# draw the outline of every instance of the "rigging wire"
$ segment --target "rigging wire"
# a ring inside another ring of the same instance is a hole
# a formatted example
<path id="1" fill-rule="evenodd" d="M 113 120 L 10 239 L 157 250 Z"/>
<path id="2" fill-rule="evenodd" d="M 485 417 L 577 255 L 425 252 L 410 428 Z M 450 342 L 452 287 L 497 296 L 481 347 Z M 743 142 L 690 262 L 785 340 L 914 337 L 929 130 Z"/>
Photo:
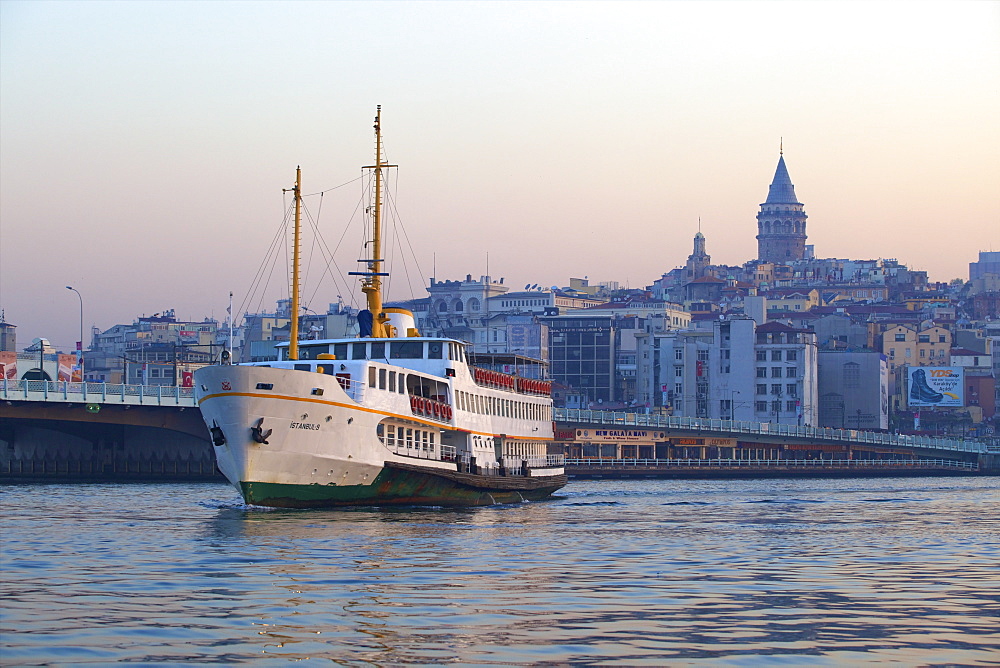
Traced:
<path id="1" fill-rule="evenodd" d="M 276 265 L 278 256 L 277 248 L 282 241 L 288 221 L 290 211 L 286 211 L 285 217 L 280 224 L 262 261 L 251 283 L 251 287 L 244 297 L 238 309 L 242 323 L 249 309 L 258 290 L 260 290 L 260 296 L 255 310 L 259 312 L 262 307 L 264 298 Z M 239 324 L 235 321 L 236 314 L 230 314 L 234 319 L 234 327 Z"/>

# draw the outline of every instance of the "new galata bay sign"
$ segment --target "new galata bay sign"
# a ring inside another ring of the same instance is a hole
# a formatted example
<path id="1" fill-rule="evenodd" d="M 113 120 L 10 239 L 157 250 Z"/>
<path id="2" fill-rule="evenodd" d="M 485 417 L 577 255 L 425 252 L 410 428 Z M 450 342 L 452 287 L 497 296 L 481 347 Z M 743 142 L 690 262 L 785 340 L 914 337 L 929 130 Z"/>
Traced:
<path id="1" fill-rule="evenodd" d="M 657 441 L 667 441 L 664 431 L 637 429 L 577 429 L 576 434 L 576 441 L 601 442 L 630 443 L 646 443 L 651 444 Z"/>

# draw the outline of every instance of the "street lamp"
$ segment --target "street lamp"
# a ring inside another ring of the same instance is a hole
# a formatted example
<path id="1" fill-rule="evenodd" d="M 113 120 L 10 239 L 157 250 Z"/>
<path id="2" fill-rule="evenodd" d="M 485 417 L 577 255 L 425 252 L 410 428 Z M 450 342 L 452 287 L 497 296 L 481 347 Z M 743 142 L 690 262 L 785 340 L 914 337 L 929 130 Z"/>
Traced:
<path id="1" fill-rule="evenodd" d="M 730 398 L 730 406 L 729 404 L 730 411 L 730 421 L 735 421 L 735 395 L 739 395 L 742 393 L 737 390 L 729 390 Z"/>
<path id="2" fill-rule="evenodd" d="M 70 286 L 66 286 L 67 289 L 76 293 L 79 299 L 80 305 L 80 348 L 79 361 L 81 377 L 81 381 L 85 382 L 84 367 L 84 355 L 83 351 L 84 341 L 84 313 L 82 296 L 78 290 Z"/>

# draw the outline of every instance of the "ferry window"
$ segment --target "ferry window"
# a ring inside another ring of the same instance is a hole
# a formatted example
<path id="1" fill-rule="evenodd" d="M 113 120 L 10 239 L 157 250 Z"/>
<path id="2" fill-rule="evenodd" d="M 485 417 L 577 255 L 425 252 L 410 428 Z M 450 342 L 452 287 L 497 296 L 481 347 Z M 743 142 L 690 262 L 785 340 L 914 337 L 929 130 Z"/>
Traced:
<path id="1" fill-rule="evenodd" d="M 417 341 L 395 341 L 390 343 L 390 357 L 393 359 L 421 359 L 423 356 L 423 342 Z"/>
<path id="2" fill-rule="evenodd" d="M 405 374 L 400 373 L 398 377 L 398 393 L 405 394 Z"/>
<path id="3" fill-rule="evenodd" d="M 294 367 L 295 370 L 310 371 L 311 371 L 312 368 L 310 364 L 295 364 Z"/>
<path id="4" fill-rule="evenodd" d="M 363 343 L 357 343 L 353 344 L 352 353 L 352 359 L 367 359 L 367 344 Z"/>
<path id="5" fill-rule="evenodd" d="M 386 444 L 391 447 L 395 447 L 395 426 L 390 424 L 391 425 L 386 425 Z"/>
<path id="6" fill-rule="evenodd" d="M 385 342 L 374 342 L 370 344 L 371 346 L 371 359 L 385 359 Z"/>
<path id="7" fill-rule="evenodd" d="M 336 358 L 336 359 L 343 360 L 348 359 L 348 344 L 344 343 L 338 343 L 333 345 L 333 352 Z"/>
<path id="8" fill-rule="evenodd" d="M 379 389 L 385 390 L 387 385 L 387 369 L 378 369 L 379 383 Z"/>
<path id="9" fill-rule="evenodd" d="M 368 372 L 369 377 L 368 381 L 369 387 L 376 388 L 376 367 L 369 367 Z"/>
<path id="10" fill-rule="evenodd" d="M 442 346 L 441 342 L 430 342 L 428 345 L 428 359 L 442 359 Z"/>
<path id="11" fill-rule="evenodd" d="M 413 428 L 406 428 L 406 449 L 413 449 Z"/>
<path id="12" fill-rule="evenodd" d="M 397 391 L 396 372 L 394 371 L 389 371 L 388 376 L 388 386 L 390 391 Z"/>
<path id="13" fill-rule="evenodd" d="M 311 392 L 311 394 L 317 396 L 321 396 L 324 394 L 324 390 L 321 388 L 313 388 Z"/>
<path id="14" fill-rule="evenodd" d="M 269 390 L 273 389 L 273 384 L 269 383 L 257 383 L 256 385 L 256 389 L 263 390 Z"/>

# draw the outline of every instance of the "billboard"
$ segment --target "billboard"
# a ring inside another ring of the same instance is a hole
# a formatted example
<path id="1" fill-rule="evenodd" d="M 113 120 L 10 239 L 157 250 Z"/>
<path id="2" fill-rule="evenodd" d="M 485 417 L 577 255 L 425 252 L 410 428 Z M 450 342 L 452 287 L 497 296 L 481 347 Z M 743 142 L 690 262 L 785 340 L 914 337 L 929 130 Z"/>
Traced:
<path id="1" fill-rule="evenodd" d="M 17 374 L 17 353 L 14 351 L 2 351 L 0 354 L 0 381 L 5 380 L 13 381 L 18 379 Z"/>
<path id="2" fill-rule="evenodd" d="M 960 407 L 964 405 L 964 369 L 960 367 L 909 367 L 907 372 L 908 386 L 908 402 L 910 407 Z"/>
<path id="3" fill-rule="evenodd" d="M 71 382 L 73 379 L 73 369 L 76 363 L 76 356 L 71 354 L 64 354 L 60 353 L 58 356 L 58 363 L 57 380 L 60 382 Z"/>

